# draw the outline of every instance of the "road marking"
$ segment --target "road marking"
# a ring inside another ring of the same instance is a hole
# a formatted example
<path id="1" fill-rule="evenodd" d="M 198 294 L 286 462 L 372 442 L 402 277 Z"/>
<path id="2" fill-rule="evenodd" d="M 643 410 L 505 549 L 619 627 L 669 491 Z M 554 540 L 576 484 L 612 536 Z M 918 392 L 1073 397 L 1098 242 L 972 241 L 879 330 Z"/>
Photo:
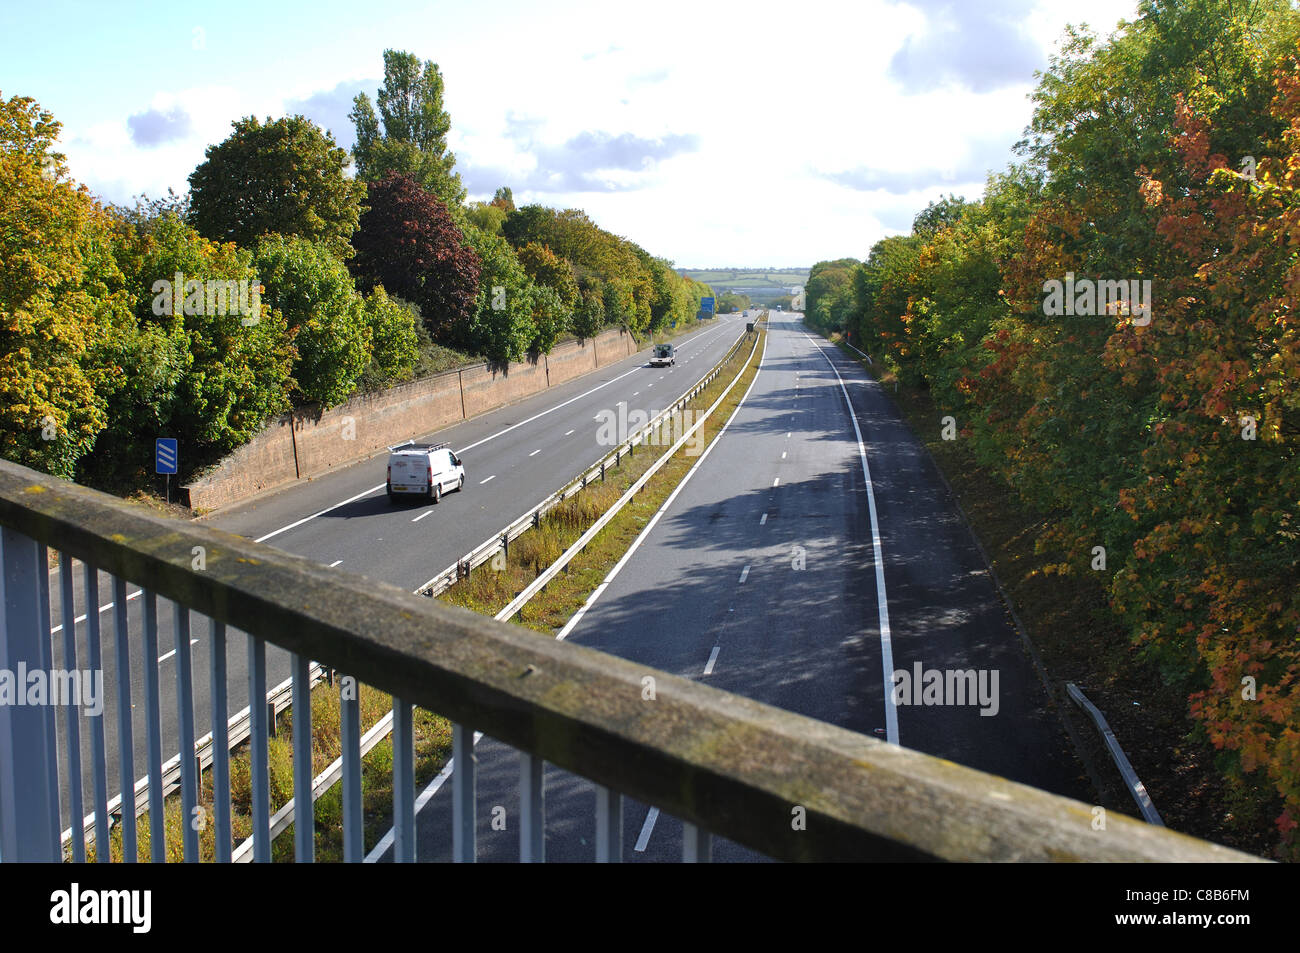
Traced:
<path id="1" fill-rule="evenodd" d="M 102 613 L 114 607 L 114 602 L 110 602 L 99 607 L 99 613 Z M 126 597 L 128 602 L 138 597 L 142 594 L 142 590 L 137 590 Z M 74 618 L 74 625 L 82 622 L 87 619 L 87 614 L 83 614 Z M 57 633 L 63 629 L 63 624 L 62 623 L 51 628 L 51 634 Z"/>
<path id="2" fill-rule="evenodd" d="M 787 432 L 786 438 L 789 439 L 791 436 L 791 432 Z"/>
<path id="3" fill-rule="evenodd" d="M 528 456 L 530 457 L 534 456 L 538 453 L 539 453 L 541 448 L 538 448 L 530 453 Z"/>
<path id="4" fill-rule="evenodd" d="M 766 523 L 768 515 L 767 513 L 763 513 L 760 520 L 760 525 L 764 525 Z"/>
<path id="5" fill-rule="evenodd" d="M 899 744 L 897 705 L 894 696 L 892 647 L 883 564 L 883 551 L 873 487 L 861 432 L 847 389 L 834 363 L 821 346 L 809 335 L 804 335 L 829 364 L 839 383 L 855 433 L 859 455 L 865 479 L 871 527 L 878 598 L 878 612 L 882 662 L 885 690 L 886 735 L 890 743 Z"/>
<path id="6" fill-rule="evenodd" d="M 744 566 L 744 567 L 740 575 L 739 580 L 740 583 L 744 583 L 749 573 L 751 568 L 749 564 Z"/>
<path id="7" fill-rule="evenodd" d="M 639 395 L 640 391 L 636 391 L 632 396 L 633 397 L 635 397 Z"/>
<path id="8" fill-rule="evenodd" d="M 650 807 L 645 821 L 634 848 L 638 852 L 644 852 L 649 840 L 660 810 L 656 807 Z"/>
<path id="9" fill-rule="evenodd" d="M 423 519 L 434 512 L 434 509 L 430 509 L 425 512 L 411 520 L 413 523 L 419 521 Z"/>
<path id="10" fill-rule="evenodd" d="M 788 452 L 783 451 L 781 455 L 781 459 L 786 459 L 787 453 Z"/>
<path id="11" fill-rule="evenodd" d="M 159 664 L 177 653 L 175 649 L 174 649 L 157 658 L 158 659 Z M 196 644 L 199 640 L 196 638 L 190 640 L 190 645 Z"/>
<path id="12" fill-rule="evenodd" d="M 564 434 L 564 436 L 568 436 L 574 433 L 576 431 L 571 429 Z"/>
<path id="13" fill-rule="evenodd" d="M 773 486 L 774 488 L 778 486 L 779 484 L 779 477 L 778 477 L 774 479 Z"/>
<path id="14" fill-rule="evenodd" d="M 493 475 L 481 481 L 479 485 L 485 484 L 493 479 L 495 479 L 495 475 Z"/>
<path id="15" fill-rule="evenodd" d="M 330 564 L 329 568 L 333 568 L 336 567 L 341 564 L 342 560 L 340 559 Z"/>
<path id="16" fill-rule="evenodd" d="M 640 370 L 642 366 L 638 366 L 587 391 L 469 445 L 460 449 L 457 453 L 464 453 L 585 397 Z M 347 499 L 287 525 L 254 540 L 256 542 L 263 542 L 289 530 L 293 529 L 325 514 L 385 488 L 386 484 L 380 484 Z M 696 337 L 689 344 L 702 344 L 703 338 Z M 602 415 L 598 414 L 593 419 L 600 420 Z"/>
<path id="17" fill-rule="evenodd" d="M 604 580 L 591 594 L 583 605 L 555 637 L 563 641 L 618 575 L 650 533 L 681 491 L 689 482 L 712 451 L 719 443 L 735 416 L 753 389 L 763 368 L 766 352 L 766 337 L 757 373 L 729 418 L 677 486 L 642 530 Z"/>
<path id="18" fill-rule="evenodd" d="M 720 651 L 720 646 L 715 645 L 712 650 L 711 654 L 702 674 L 704 675 L 711 675 L 716 661 Z"/>

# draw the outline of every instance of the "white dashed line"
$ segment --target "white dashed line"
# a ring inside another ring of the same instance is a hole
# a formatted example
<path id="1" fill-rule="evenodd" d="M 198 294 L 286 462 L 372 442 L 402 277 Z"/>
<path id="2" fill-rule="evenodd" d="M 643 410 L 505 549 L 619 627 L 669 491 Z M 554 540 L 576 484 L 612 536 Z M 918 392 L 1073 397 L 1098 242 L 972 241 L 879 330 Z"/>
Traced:
<path id="1" fill-rule="evenodd" d="M 779 484 L 779 477 L 778 477 L 774 479 L 773 486 L 774 488 L 778 486 Z"/>
<path id="2" fill-rule="evenodd" d="M 342 560 L 340 559 L 330 564 L 329 568 L 334 568 L 341 564 Z"/>
<path id="3" fill-rule="evenodd" d="M 479 485 L 485 484 L 493 479 L 495 479 L 495 475 L 493 475 L 481 481 Z"/>
<path id="4" fill-rule="evenodd" d="M 176 650 L 174 649 L 166 653 L 158 658 L 159 664 L 177 653 Z M 190 645 L 196 644 L 199 640 L 196 638 L 190 640 Z"/>
<path id="5" fill-rule="evenodd" d="M 743 569 L 740 575 L 739 580 L 740 583 L 744 583 L 750 571 L 751 566 L 747 564 Z"/>
<path id="6" fill-rule="evenodd" d="M 532 451 L 529 455 L 529 457 L 535 456 L 538 452 L 539 453 L 541 448 L 537 448 L 539 449 Z"/>
<path id="7" fill-rule="evenodd" d="M 763 513 L 760 520 L 760 525 L 764 525 L 767 521 L 768 515 L 767 513 Z"/>
<path id="8" fill-rule="evenodd" d="M 564 436 L 568 436 L 573 434 L 576 431 L 571 429 L 564 434 Z"/>
<path id="9" fill-rule="evenodd" d="M 432 509 L 430 509 L 410 521 L 417 522 L 423 519 L 435 511 Z"/>
<path id="10" fill-rule="evenodd" d="M 786 459 L 787 455 L 787 452 L 783 451 L 781 455 L 781 459 Z"/>
<path id="11" fill-rule="evenodd" d="M 716 661 L 720 651 L 720 646 L 715 645 L 703 672 L 703 675 L 711 675 Z"/>
<path id="12" fill-rule="evenodd" d="M 652 832 L 660 810 L 656 807 L 650 807 L 647 816 L 634 848 L 638 852 L 644 852 Z"/>

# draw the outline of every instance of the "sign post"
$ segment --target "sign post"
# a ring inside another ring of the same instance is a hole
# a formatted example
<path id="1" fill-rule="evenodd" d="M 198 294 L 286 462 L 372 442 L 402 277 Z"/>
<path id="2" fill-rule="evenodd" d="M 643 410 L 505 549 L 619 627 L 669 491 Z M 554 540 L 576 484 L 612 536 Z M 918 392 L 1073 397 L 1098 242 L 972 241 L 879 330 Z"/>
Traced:
<path id="1" fill-rule="evenodd" d="M 156 473 L 166 475 L 166 499 L 170 504 L 170 475 L 178 473 L 178 447 L 176 438 L 156 438 Z"/>

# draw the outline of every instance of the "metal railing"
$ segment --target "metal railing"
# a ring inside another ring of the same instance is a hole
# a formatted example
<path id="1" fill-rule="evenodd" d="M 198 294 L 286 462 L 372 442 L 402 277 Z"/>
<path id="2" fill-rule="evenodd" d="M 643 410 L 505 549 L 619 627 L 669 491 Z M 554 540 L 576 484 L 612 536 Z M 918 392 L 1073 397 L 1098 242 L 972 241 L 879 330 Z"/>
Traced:
<path id="1" fill-rule="evenodd" d="M 712 836 L 722 837 L 785 861 L 862 859 L 1196 861 L 1255 860 L 1247 855 L 1116 815 L 1099 831 L 1088 806 L 572 644 L 551 639 L 206 527 L 160 517 L 114 498 L 0 460 L 0 671 L 54 671 L 48 548 L 84 563 L 86 605 L 97 607 L 99 572 L 110 574 L 114 591 L 112 652 L 105 654 L 95 610 L 83 622 L 91 669 L 114 657 L 122 784 L 132 784 L 132 660 L 142 657 L 153 859 L 165 857 L 160 698 L 175 693 L 179 742 L 181 817 L 192 817 L 197 800 L 190 614 L 206 615 L 212 648 L 211 705 L 219 736 L 227 723 L 226 628 L 248 633 L 249 698 L 266 697 L 268 644 L 292 652 L 294 794 L 306 803 L 311 791 L 309 658 L 351 676 L 340 681 L 344 858 L 363 859 L 359 681 L 393 696 L 394 859 L 416 860 L 413 705 L 453 720 L 453 856 L 465 862 L 476 858 L 475 733 L 479 731 L 520 751 L 521 859 L 544 860 L 543 762 L 596 783 L 597 860 L 622 859 L 622 799 L 633 797 L 685 822 L 683 860 L 708 860 Z M 0 861 L 60 860 L 60 798 L 79 799 L 80 750 L 66 744 L 67 770 L 61 770 L 55 704 L 0 704 Z M 271 858 L 268 720 L 265 705 L 253 705 L 249 746 L 254 859 Z M 217 860 L 231 859 L 230 765 L 224 738 L 216 738 L 212 771 Z M 91 741 L 96 835 L 102 845 L 109 829 L 104 711 L 81 716 Z M 175 669 L 164 686 L 158 659 L 158 597 L 174 602 Z M 309 810 L 293 824 L 296 858 L 313 860 L 314 815 Z M 125 580 L 142 583 L 142 624 L 130 627 Z M 122 812 L 124 857 L 136 856 L 134 814 Z M 198 832 L 188 823 L 179 832 L 186 860 L 198 860 Z M 642 693 L 647 675 L 657 681 L 653 701 Z M 206 553 L 202 568 L 195 566 L 196 546 Z M 85 855 L 74 836 L 73 859 Z"/>

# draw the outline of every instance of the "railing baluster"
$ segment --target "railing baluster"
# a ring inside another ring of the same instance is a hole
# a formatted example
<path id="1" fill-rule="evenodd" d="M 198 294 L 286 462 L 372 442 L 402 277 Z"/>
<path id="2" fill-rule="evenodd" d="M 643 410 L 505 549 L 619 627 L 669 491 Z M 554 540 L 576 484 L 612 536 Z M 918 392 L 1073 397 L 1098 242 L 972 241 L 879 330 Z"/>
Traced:
<path id="1" fill-rule="evenodd" d="M 622 795 L 596 784 L 596 863 L 620 863 L 622 859 L 622 820 L 623 810 Z"/>
<path id="2" fill-rule="evenodd" d="M 711 862 L 712 836 L 709 832 L 689 823 L 683 822 L 683 863 L 707 863 Z"/>
<path id="3" fill-rule="evenodd" d="M 393 749 L 394 861 L 401 863 L 414 862 L 416 857 L 415 844 L 413 708 L 394 695 L 393 702 Z"/>
<path id="4" fill-rule="evenodd" d="M 157 600 L 154 592 L 145 589 L 143 593 L 144 611 L 144 647 L 143 651 L 148 761 L 148 784 L 150 841 L 151 857 L 154 863 L 166 862 L 165 831 L 161 763 L 161 729 L 157 621 Z"/>
<path id="5" fill-rule="evenodd" d="M 520 751 L 520 862 L 525 863 L 545 863 L 545 817 L 544 762 L 542 758 Z"/>
<path id="6" fill-rule="evenodd" d="M 248 641 L 250 690 L 249 697 L 251 728 L 250 749 L 252 817 L 255 862 L 269 862 L 271 858 L 268 744 L 268 720 L 266 706 L 266 653 L 264 640 L 250 636 Z"/>
<path id="7" fill-rule="evenodd" d="M 311 863 L 314 859 L 314 804 L 312 786 L 313 775 L 310 659 L 294 653 L 291 657 L 292 673 L 292 713 L 294 799 L 295 861 L 299 863 Z"/>
<path id="8" fill-rule="evenodd" d="M 199 859 L 198 814 L 198 767 L 195 756 L 195 727 L 194 723 L 192 657 L 190 641 L 190 613 L 188 608 L 174 601 L 173 606 L 177 679 L 178 719 L 182 806 L 182 840 L 184 861 L 197 863 Z"/>
<path id="9" fill-rule="evenodd" d="M 226 638 L 226 624 L 210 618 L 211 663 L 210 668 L 210 689 L 213 721 L 212 762 L 215 850 L 215 860 L 219 863 L 230 863 L 232 853 L 232 836 L 229 753 Z"/>
<path id="10" fill-rule="evenodd" d="M 134 782 L 135 778 L 129 646 L 129 627 L 126 580 L 113 576 L 116 671 L 118 702 L 118 725 L 120 806 L 122 833 L 122 862 L 135 863 L 138 859 L 137 832 Z"/>
<path id="11" fill-rule="evenodd" d="M 84 831 L 84 806 L 81 763 L 79 698 L 63 700 L 67 738 L 68 783 L 71 817 L 71 841 L 73 862 L 84 863 L 86 858 Z M 73 575 L 71 556 L 61 552 L 59 557 L 62 628 L 63 673 L 66 678 L 80 680 L 77 658 L 74 592 L 75 579 Z M 87 602 L 87 617 L 97 611 L 97 606 Z M 57 704 L 58 699 L 54 697 L 54 687 L 51 683 L 51 705 Z"/>
<path id="12" fill-rule="evenodd" d="M 476 777 L 474 753 L 474 731 L 458 723 L 453 723 L 453 754 L 454 764 L 452 776 L 453 794 L 453 862 L 474 863 L 476 859 Z"/>
<path id="13" fill-rule="evenodd" d="M 341 738 L 343 765 L 343 801 L 344 861 L 350 863 L 361 863 L 364 858 L 364 845 L 362 819 L 362 778 L 360 744 L 360 718 L 359 685 L 354 677 L 344 675 L 340 680 L 340 700 Z"/>
<path id="14" fill-rule="evenodd" d="M 52 706 L 0 705 L 0 798 L 0 860 L 50 863 L 62 860 L 57 754 L 57 726 Z M 21 661 L 28 669 L 49 670 L 52 653 L 48 598 L 48 559 L 46 547 L 9 528 L 0 529 L 0 668 L 16 672 Z"/>
<path id="15" fill-rule="evenodd" d="M 95 844 L 97 861 L 105 863 L 110 861 L 110 850 L 107 784 L 106 749 L 104 715 L 107 700 L 101 697 L 99 703 L 100 713 L 92 715 L 89 727 L 91 742 L 95 820 Z M 92 678 L 98 677 L 101 690 L 103 686 L 103 666 L 99 610 L 99 584 L 97 567 L 83 561 L 85 602 L 89 608 L 87 615 L 87 641 L 89 670 Z"/>

